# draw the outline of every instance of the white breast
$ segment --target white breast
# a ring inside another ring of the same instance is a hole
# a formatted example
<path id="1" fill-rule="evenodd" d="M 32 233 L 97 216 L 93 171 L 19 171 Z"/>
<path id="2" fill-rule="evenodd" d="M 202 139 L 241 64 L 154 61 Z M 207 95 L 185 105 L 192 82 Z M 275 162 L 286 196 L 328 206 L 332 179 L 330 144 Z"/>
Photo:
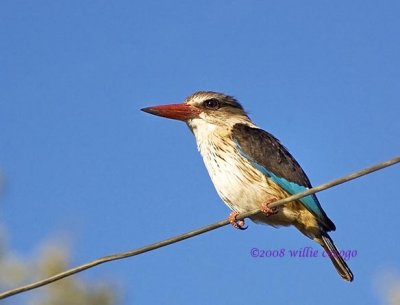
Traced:
<path id="1" fill-rule="evenodd" d="M 254 210 L 260 208 L 260 204 L 266 200 L 271 195 L 268 178 L 252 167 L 246 159 L 238 152 L 235 144 L 229 136 L 228 130 L 224 130 L 219 127 L 217 131 L 216 125 L 207 124 L 193 130 L 196 137 L 198 148 L 203 158 L 206 167 L 214 185 L 221 199 L 233 210 L 240 212 Z"/>

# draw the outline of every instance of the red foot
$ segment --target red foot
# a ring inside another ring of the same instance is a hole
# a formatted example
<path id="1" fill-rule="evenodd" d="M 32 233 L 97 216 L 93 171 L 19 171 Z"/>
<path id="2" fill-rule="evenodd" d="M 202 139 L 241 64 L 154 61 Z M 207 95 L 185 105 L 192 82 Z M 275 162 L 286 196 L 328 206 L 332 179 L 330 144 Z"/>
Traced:
<path id="1" fill-rule="evenodd" d="M 276 208 L 270 208 L 269 205 L 270 204 L 278 200 L 276 197 L 270 197 L 266 202 L 262 203 L 260 211 L 266 216 L 270 216 L 278 213 L 278 209 Z"/>
<path id="2" fill-rule="evenodd" d="M 249 227 L 245 226 L 245 221 L 243 220 L 239 220 L 239 221 L 236 219 L 239 214 L 238 212 L 234 211 L 232 212 L 231 212 L 228 218 L 229 221 L 232 226 L 237 229 L 241 230 L 245 230 Z"/>

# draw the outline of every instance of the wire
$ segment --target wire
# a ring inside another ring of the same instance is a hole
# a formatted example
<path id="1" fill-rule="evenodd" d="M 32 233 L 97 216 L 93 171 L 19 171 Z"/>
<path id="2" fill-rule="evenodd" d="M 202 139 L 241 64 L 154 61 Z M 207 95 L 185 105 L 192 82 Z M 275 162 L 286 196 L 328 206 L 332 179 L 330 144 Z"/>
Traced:
<path id="1" fill-rule="evenodd" d="M 104 263 L 134 256 L 141 254 L 185 240 L 193 237 L 219 228 L 229 224 L 229 220 L 222 220 L 217 222 L 188 232 L 180 235 L 176 236 L 139 248 L 125 252 L 110 255 L 99 258 L 92 261 L 67 270 L 42 280 L 0 293 L 0 299 L 4 299 L 51 283 L 80 272 Z M 269 207 L 273 208 L 315 193 L 322 191 L 358 178 L 371 173 L 393 165 L 400 162 L 400 156 L 399 156 L 353 173 L 309 189 L 303 192 L 293 195 L 270 204 Z M 239 214 L 235 219 L 240 220 L 254 215 L 260 213 L 260 210 L 257 210 Z"/>

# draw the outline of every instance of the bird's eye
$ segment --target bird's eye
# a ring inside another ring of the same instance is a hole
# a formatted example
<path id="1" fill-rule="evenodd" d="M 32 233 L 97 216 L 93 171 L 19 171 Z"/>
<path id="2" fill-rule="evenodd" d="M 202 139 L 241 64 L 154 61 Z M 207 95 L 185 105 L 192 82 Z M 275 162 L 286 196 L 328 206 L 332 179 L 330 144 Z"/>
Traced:
<path id="1" fill-rule="evenodd" d="M 203 102 L 203 106 L 208 109 L 215 110 L 219 109 L 220 108 L 220 104 L 219 100 L 212 98 L 213 99 L 209 99 Z"/>

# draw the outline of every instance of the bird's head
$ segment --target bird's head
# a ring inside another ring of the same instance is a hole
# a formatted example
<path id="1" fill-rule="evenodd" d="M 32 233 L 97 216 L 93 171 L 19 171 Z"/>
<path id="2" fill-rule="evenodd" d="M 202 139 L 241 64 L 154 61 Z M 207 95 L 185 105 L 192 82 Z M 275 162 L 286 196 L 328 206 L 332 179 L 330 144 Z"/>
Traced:
<path id="1" fill-rule="evenodd" d="M 184 121 L 188 124 L 191 129 L 195 129 L 202 125 L 213 126 L 232 126 L 237 123 L 244 122 L 248 122 L 249 118 L 240 103 L 234 97 L 220 93 L 208 91 L 199 91 L 186 98 L 184 102 L 180 104 L 172 104 L 148 107 L 140 110 L 155 115 L 167 118 Z"/>

